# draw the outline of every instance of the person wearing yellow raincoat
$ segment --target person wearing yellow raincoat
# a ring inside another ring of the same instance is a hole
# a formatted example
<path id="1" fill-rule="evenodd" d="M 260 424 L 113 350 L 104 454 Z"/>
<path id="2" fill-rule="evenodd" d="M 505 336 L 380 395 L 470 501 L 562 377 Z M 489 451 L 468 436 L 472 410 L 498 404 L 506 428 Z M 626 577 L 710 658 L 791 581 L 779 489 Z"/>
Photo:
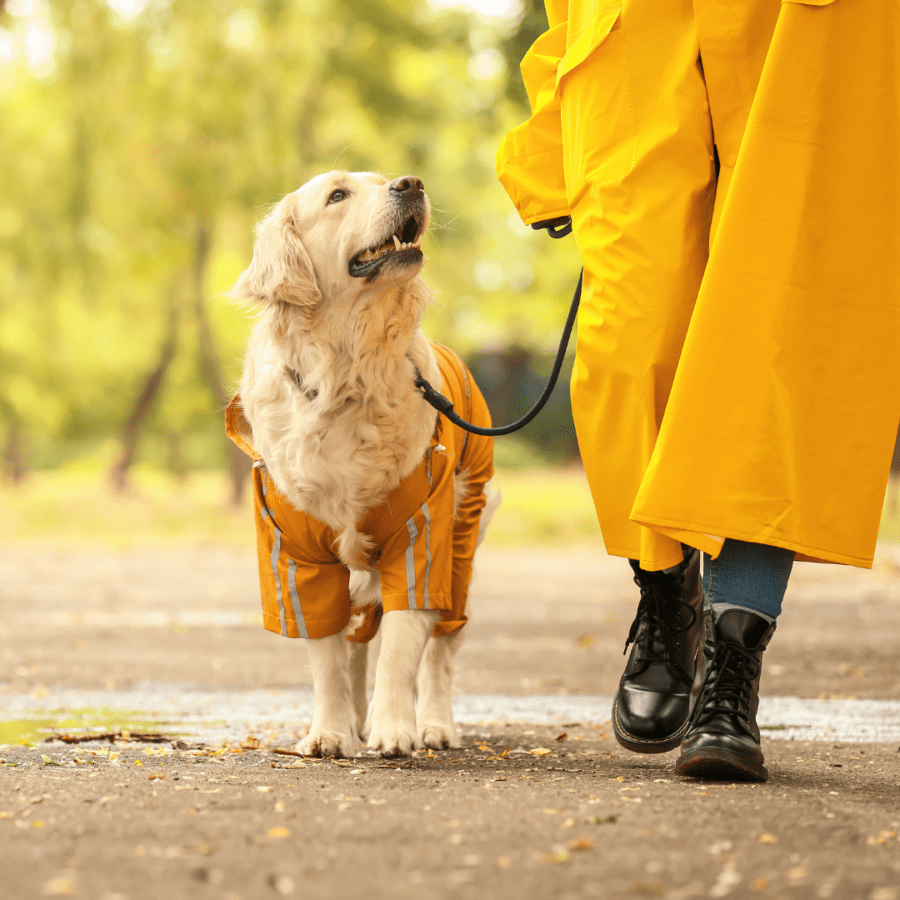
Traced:
<path id="1" fill-rule="evenodd" d="M 614 703 L 613 724 L 620 743 L 641 752 L 682 748 L 676 769 L 681 774 L 766 779 L 755 718 L 762 653 L 772 634 L 794 559 L 871 566 L 900 408 L 900 2 L 884 0 L 546 0 L 549 27 L 521 62 L 533 116 L 506 136 L 497 156 L 498 175 L 526 225 L 570 217 L 585 271 L 571 396 L 578 439 L 607 551 L 630 560 L 642 597 L 628 641 L 634 645 Z M 698 554 L 704 553 L 703 585 L 713 623 L 702 613 Z"/>

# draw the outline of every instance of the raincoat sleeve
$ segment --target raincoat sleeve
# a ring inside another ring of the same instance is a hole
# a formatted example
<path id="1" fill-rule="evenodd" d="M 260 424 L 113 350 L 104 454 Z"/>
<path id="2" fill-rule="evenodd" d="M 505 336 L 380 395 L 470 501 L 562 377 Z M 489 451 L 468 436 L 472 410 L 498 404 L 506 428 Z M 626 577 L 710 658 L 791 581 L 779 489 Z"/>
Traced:
<path id="1" fill-rule="evenodd" d="M 563 168 L 562 136 L 559 99 L 556 92 L 557 68 L 566 50 L 568 0 L 545 0 L 550 29 L 540 36 L 526 54 L 521 64 L 521 70 L 532 111 L 531 118 L 508 133 L 499 148 L 496 161 L 498 176 L 525 224 L 569 215 Z"/>

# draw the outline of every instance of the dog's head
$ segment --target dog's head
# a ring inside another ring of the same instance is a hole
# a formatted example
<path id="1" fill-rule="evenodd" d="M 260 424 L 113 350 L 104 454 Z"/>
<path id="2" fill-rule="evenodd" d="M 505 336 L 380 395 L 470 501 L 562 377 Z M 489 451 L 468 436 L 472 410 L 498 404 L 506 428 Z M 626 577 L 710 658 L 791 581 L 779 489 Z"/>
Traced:
<path id="1" fill-rule="evenodd" d="M 431 213 L 421 180 L 409 175 L 389 181 L 378 174 L 333 172 L 318 176 L 281 200 L 258 227 L 253 260 L 231 292 L 241 299 L 292 304 L 311 314 L 326 300 L 352 300 L 373 287 L 381 291 L 410 281 L 419 274 L 425 261 L 420 246 Z"/>

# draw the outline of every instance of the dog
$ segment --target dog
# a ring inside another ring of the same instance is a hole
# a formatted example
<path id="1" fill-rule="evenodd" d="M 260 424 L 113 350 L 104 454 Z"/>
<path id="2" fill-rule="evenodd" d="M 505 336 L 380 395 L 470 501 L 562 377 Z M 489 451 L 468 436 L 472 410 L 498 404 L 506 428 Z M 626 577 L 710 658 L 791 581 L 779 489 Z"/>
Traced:
<path id="1" fill-rule="evenodd" d="M 333 172 L 318 176 L 281 200 L 259 225 L 251 263 L 232 288 L 233 297 L 259 306 L 258 320 L 248 345 L 239 392 L 226 413 L 228 433 L 252 458 L 264 627 L 290 637 L 306 637 L 314 687 L 314 713 L 309 733 L 295 748 L 305 756 L 355 756 L 365 739 L 370 750 L 385 756 L 409 755 L 416 749 L 460 746 L 449 700 L 453 657 L 459 645 L 474 552 L 501 498 L 488 484 L 494 471 L 492 439 L 468 434 L 438 415 L 415 384 L 418 373 L 443 389 L 466 419 L 489 426 L 488 408 L 468 369 L 453 352 L 427 339 L 419 326 L 431 294 L 419 275 L 426 261 L 420 246 L 429 223 L 430 206 L 421 181 L 411 175 L 391 180 L 372 173 Z M 366 704 L 367 645 L 380 626 L 382 638 L 371 705 Z"/>

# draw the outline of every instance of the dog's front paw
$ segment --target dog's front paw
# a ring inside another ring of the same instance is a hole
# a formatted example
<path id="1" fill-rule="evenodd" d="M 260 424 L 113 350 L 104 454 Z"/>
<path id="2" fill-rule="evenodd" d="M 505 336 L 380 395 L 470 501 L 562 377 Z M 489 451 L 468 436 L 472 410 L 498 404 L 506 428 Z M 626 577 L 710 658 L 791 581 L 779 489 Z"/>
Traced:
<path id="1" fill-rule="evenodd" d="M 294 746 L 295 751 L 305 756 L 321 758 L 326 757 L 353 757 L 359 754 L 361 748 L 358 738 L 353 734 L 330 731 L 318 731 L 312 732 Z"/>
<path id="2" fill-rule="evenodd" d="M 442 749 L 459 748 L 461 745 L 456 727 L 453 723 L 437 722 L 419 723 L 418 731 L 425 748 Z"/>
<path id="3" fill-rule="evenodd" d="M 410 756 L 414 750 L 423 749 L 423 745 L 413 724 L 405 724 L 399 721 L 391 723 L 380 723 L 373 717 L 369 726 L 368 748 L 385 757 Z"/>

